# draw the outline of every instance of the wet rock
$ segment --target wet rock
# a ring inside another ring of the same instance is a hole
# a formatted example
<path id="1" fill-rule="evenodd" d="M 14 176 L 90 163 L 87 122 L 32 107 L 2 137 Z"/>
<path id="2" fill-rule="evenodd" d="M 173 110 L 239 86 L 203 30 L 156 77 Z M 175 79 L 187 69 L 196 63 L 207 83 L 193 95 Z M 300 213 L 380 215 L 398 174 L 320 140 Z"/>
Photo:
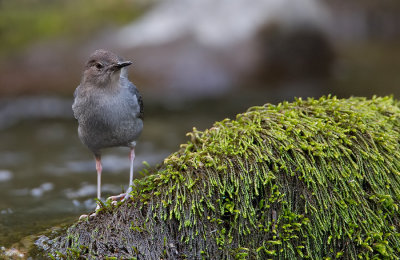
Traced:
<path id="1" fill-rule="evenodd" d="M 13 248 L 8 249 L 2 246 L 1 248 L 0 246 L 0 258 L 3 259 L 25 259 L 25 254 L 18 250 L 19 249 Z"/>

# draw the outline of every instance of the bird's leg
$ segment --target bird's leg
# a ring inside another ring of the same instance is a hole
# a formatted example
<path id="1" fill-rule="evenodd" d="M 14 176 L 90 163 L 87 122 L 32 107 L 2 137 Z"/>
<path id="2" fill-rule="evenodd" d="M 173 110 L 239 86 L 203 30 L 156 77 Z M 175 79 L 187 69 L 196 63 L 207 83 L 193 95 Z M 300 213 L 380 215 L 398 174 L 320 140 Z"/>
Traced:
<path id="1" fill-rule="evenodd" d="M 125 200 L 129 198 L 130 196 L 130 192 L 132 191 L 133 179 L 133 164 L 135 157 L 135 153 L 134 146 L 132 146 L 130 152 L 130 177 L 128 189 L 126 192 L 125 196 L 123 200 Z"/>
<path id="2" fill-rule="evenodd" d="M 96 162 L 97 178 L 97 199 L 100 200 L 101 200 L 101 178 L 102 168 L 101 161 L 101 157 L 100 155 L 96 155 L 95 158 Z M 97 202 L 96 211 L 101 207 L 99 202 Z"/>
<path id="3" fill-rule="evenodd" d="M 97 174 L 97 199 L 100 200 L 101 200 L 101 177 L 102 169 L 101 160 L 101 156 L 99 155 L 95 155 L 96 166 Z M 93 213 L 89 216 L 85 214 L 80 216 L 79 218 L 80 220 L 84 219 L 88 217 L 92 217 L 96 216 L 96 212 L 101 208 L 100 202 L 98 200 L 97 205 L 95 211 L 95 213 Z"/>
<path id="4" fill-rule="evenodd" d="M 130 197 L 130 192 L 132 191 L 133 179 L 133 164 L 135 157 L 135 146 L 133 143 L 132 146 L 130 148 L 130 174 L 129 185 L 127 191 L 118 195 L 109 197 L 108 199 L 112 199 L 110 200 L 115 201 L 121 200 L 124 201 Z"/>

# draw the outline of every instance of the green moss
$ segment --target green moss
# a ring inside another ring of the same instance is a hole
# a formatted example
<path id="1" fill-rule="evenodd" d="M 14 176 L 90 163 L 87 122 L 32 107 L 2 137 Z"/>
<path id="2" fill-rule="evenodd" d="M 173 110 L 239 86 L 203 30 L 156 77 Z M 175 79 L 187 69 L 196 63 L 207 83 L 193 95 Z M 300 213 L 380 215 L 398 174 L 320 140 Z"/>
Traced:
<path id="1" fill-rule="evenodd" d="M 215 123 L 213 127 L 202 132 L 195 129 L 189 135 L 190 141 L 182 146 L 179 151 L 169 156 L 158 170 L 145 178 L 135 181 L 136 185 L 132 193 L 136 207 L 130 209 L 135 217 L 135 224 L 128 222 L 129 235 L 133 237 L 129 243 L 135 243 L 135 257 L 141 252 L 146 255 L 147 250 L 162 250 L 159 255 L 168 253 L 168 244 L 179 244 L 179 254 L 198 259 L 214 256 L 218 258 L 257 259 L 277 258 L 284 259 L 307 258 L 315 259 L 400 258 L 399 208 L 400 196 L 400 149 L 399 145 L 400 123 L 400 112 L 399 103 L 390 97 L 366 99 L 362 98 L 339 99 L 329 96 L 317 100 L 311 99 L 250 108 L 246 113 L 239 114 L 234 121 L 228 119 Z M 163 245 L 146 248 L 139 246 L 139 236 L 157 240 L 154 234 L 163 234 L 164 240 Z M 81 233 L 86 223 L 81 223 L 80 229 L 70 229 L 69 233 Z M 124 214 L 121 206 L 115 214 Z M 71 245 L 76 248 L 83 240 Z"/>

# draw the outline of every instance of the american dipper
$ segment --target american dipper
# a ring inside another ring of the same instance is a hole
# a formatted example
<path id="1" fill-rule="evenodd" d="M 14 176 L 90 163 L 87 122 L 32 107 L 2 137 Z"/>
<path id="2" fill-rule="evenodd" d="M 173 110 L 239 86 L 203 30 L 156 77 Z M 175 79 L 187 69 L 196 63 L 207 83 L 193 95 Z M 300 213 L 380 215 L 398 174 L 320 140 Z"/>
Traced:
<path id="1" fill-rule="evenodd" d="M 126 193 L 110 197 L 113 200 L 127 199 L 132 188 L 133 180 L 133 163 L 135 156 L 135 142 L 141 133 L 143 128 L 143 106 L 142 97 L 133 83 L 128 80 L 126 66 L 132 65 L 132 61 L 125 61 L 114 53 L 104 50 L 96 50 L 89 58 L 85 68 L 81 82 L 74 92 L 74 102 L 72 106 L 74 115 L 79 124 L 78 133 L 80 139 L 93 153 L 95 157 L 97 174 L 97 198 L 101 200 L 101 175 L 102 171 L 101 158 L 101 151 L 103 148 L 123 146 L 130 148 L 130 174 L 129 187 Z M 101 207 L 98 203 L 96 210 Z"/>

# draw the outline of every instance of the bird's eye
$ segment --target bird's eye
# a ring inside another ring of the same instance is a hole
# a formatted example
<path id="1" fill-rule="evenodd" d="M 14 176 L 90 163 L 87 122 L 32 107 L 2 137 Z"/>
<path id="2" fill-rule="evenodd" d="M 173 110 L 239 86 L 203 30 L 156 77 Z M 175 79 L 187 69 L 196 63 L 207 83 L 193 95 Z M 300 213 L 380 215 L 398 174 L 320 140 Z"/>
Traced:
<path id="1" fill-rule="evenodd" d="M 104 66 L 100 63 L 96 63 L 95 65 L 97 69 L 102 69 Z"/>

